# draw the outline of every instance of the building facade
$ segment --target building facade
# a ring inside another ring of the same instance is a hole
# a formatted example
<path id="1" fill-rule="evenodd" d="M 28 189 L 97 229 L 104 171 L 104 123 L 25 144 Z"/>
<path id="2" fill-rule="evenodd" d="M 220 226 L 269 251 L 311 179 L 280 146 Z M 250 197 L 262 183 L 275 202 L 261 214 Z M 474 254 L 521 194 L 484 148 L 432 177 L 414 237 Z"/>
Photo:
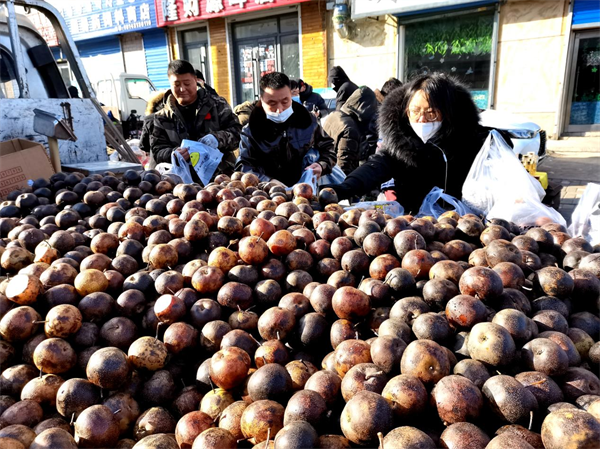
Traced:
<path id="1" fill-rule="evenodd" d="M 158 89 L 168 88 L 166 70 L 169 60 L 167 35 L 165 30 L 157 27 L 155 4 L 153 0 L 52 0 L 50 1 L 61 13 L 78 48 L 81 58 L 92 83 L 112 77 L 117 79 L 122 72 L 148 76 Z M 55 47 L 54 52 L 61 68 L 67 77 L 69 72 L 68 67 L 61 66 L 60 61 L 62 60 L 59 47 Z"/>
<path id="2" fill-rule="evenodd" d="M 600 37 L 600 2 L 593 0 L 406 0 L 349 0 L 352 21 L 348 23 L 350 33 L 347 39 L 336 38 L 332 26 L 329 32 L 329 62 L 337 64 L 347 60 L 355 82 L 377 87 L 392 73 L 404 82 L 417 73 L 442 71 L 456 75 L 468 85 L 478 106 L 483 109 L 492 108 L 522 116 L 540 125 L 552 139 L 565 134 L 599 131 L 600 111 L 598 107 L 598 61 Z M 377 63 L 378 71 L 374 73 L 371 65 L 357 62 L 373 60 L 395 53 L 396 71 L 389 62 Z M 350 48 L 354 58 L 347 57 Z"/>
<path id="3" fill-rule="evenodd" d="M 327 74 L 326 41 L 324 22 L 325 4 L 318 1 L 296 0 L 156 0 L 157 20 L 158 26 L 165 27 L 168 31 L 171 59 L 181 58 L 189 61 L 204 74 L 205 80 L 233 104 L 256 100 L 259 94 L 258 83 L 263 74 L 274 71 L 283 71 L 292 78 L 302 78 L 316 87 L 325 87 Z"/>

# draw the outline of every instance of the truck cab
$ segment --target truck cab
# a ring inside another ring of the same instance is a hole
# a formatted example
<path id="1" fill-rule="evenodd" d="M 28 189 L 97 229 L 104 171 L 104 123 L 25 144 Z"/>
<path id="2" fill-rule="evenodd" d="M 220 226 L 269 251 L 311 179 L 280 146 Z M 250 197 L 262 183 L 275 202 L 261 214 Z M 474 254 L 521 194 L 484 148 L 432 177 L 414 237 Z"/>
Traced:
<path id="1" fill-rule="evenodd" d="M 141 129 L 141 124 L 143 120 L 147 103 L 152 93 L 157 90 L 151 80 L 145 75 L 137 74 L 121 73 L 116 77 L 110 74 L 105 76 L 93 83 L 97 98 L 103 105 L 106 112 L 111 111 L 112 115 L 123 123 L 125 137 L 138 138 L 137 134 Z"/>

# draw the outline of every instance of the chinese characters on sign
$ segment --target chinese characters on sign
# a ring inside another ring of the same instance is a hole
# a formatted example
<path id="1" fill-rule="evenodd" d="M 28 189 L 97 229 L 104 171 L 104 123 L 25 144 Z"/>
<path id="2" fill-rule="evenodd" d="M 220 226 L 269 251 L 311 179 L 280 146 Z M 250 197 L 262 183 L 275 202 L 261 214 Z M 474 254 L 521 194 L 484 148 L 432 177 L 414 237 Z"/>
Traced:
<path id="1" fill-rule="evenodd" d="M 309 0 L 156 0 L 157 16 L 158 26 L 164 26 L 224 16 L 246 12 L 262 10 L 267 8 L 288 5 L 300 3 Z"/>
<path id="2" fill-rule="evenodd" d="M 74 39 L 79 40 L 92 38 L 120 33 L 150 29 L 156 27 L 155 0 L 50 0 L 58 8 L 66 22 Z"/>

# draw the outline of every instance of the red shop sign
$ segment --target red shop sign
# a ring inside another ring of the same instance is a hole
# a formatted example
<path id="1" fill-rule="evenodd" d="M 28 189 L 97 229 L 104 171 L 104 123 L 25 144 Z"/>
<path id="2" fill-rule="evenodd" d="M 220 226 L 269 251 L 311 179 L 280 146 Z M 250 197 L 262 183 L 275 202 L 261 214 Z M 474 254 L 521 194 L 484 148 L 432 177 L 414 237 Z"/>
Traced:
<path id="1" fill-rule="evenodd" d="M 263 10 L 276 7 L 300 3 L 310 0 L 155 0 L 156 8 L 157 22 L 158 26 L 165 26 L 181 24 L 196 21 L 248 12 Z"/>

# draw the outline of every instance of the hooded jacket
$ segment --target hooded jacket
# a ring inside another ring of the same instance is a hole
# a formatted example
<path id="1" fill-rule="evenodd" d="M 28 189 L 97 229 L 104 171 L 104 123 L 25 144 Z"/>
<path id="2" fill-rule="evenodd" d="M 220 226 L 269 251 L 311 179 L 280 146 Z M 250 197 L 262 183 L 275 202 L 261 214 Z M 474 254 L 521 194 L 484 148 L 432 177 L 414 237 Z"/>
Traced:
<path id="1" fill-rule="evenodd" d="M 341 198 L 348 198 L 354 195 L 361 195 L 379 187 L 384 182 L 394 178 L 397 201 L 404 207 L 406 213 L 417 213 L 426 195 L 436 186 L 442 188 L 449 194 L 459 199 L 462 197 L 462 187 L 473 162 L 484 143 L 490 130 L 477 124 L 474 128 L 453 130 L 447 136 L 437 132 L 426 144 L 416 135 L 400 107 L 405 93 L 404 89 L 396 89 L 387 96 L 379 112 L 379 124 L 380 136 L 383 140 L 382 149 L 356 170 L 350 174 L 342 184 L 333 187 Z M 461 114 L 459 105 L 455 114 Z M 505 136 L 506 141 L 510 144 L 510 139 Z"/>
<path id="2" fill-rule="evenodd" d="M 246 101 L 234 107 L 234 113 L 237 117 L 241 125 L 244 126 L 248 123 L 251 113 L 256 107 L 260 105 L 260 101 L 250 102 L 251 101 Z"/>
<path id="3" fill-rule="evenodd" d="M 323 126 L 325 131 L 334 140 L 337 157 L 337 163 L 344 172 L 348 175 L 359 166 L 359 161 L 367 159 L 370 155 L 375 153 L 377 141 L 376 125 L 377 105 L 375 95 L 369 87 L 361 87 L 353 93 L 339 111 L 332 112 L 328 117 Z"/>
<path id="4" fill-rule="evenodd" d="M 313 147 L 321 154 L 318 162 L 323 169 L 322 175 L 329 174 L 336 162 L 333 140 L 324 133 L 313 114 L 309 113 L 305 107 L 298 103 L 292 102 L 293 114 L 283 123 L 277 124 L 267 118 L 263 108 L 259 106 L 254 108 L 250 114 L 249 122 L 242 130 L 240 145 L 240 154 L 236 163 L 236 171 L 251 172 L 257 175 L 263 182 L 275 178 L 290 187 L 299 181 L 303 171 L 303 160 L 308 151 Z"/>
<path id="5" fill-rule="evenodd" d="M 164 91 L 160 91 L 153 94 L 150 98 L 147 104 L 140 137 L 140 149 L 150 154 L 150 138 L 154 125 L 154 114 L 162 108 L 164 104 L 163 101 L 165 93 Z"/>
<path id="6" fill-rule="evenodd" d="M 221 173 L 232 173 L 235 157 L 232 152 L 238 148 L 241 126 L 227 102 L 221 97 L 212 95 L 205 89 L 199 87 L 197 107 L 195 114 L 195 133 L 199 138 L 211 133 L 217 139 L 219 149 L 224 155 L 216 174 Z M 169 89 L 164 95 L 164 108 L 154 115 L 154 127 L 150 141 L 152 155 L 157 163 L 164 162 L 171 163 L 171 153 L 178 147 L 184 139 L 188 139 L 192 131 L 187 129 L 185 120 L 178 107 L 177 101 Z"/>
<path id="7" fill-rule="evenodd" d="M 301 101 L 309 111 L 312 111 L 313 107 L 315 107 L 321 112 L 321 116 L 324 116 L 328 111 L 325 101 L 319 94 L 313 91 L 313 87 L 303 81 L 301 81 L 305 87 L 305 91 L 300 91 L 300 99 Z"/>
<path id="8" fill-rule="evenodd" d="M 333 66 L 329 73 L 329 82 L 337 93 L 336 100 L 336 110 L 339 110 L 347 100 L 358 87 L 356 84 L 351 81 L 343 69 L 338 66 Z"/>

